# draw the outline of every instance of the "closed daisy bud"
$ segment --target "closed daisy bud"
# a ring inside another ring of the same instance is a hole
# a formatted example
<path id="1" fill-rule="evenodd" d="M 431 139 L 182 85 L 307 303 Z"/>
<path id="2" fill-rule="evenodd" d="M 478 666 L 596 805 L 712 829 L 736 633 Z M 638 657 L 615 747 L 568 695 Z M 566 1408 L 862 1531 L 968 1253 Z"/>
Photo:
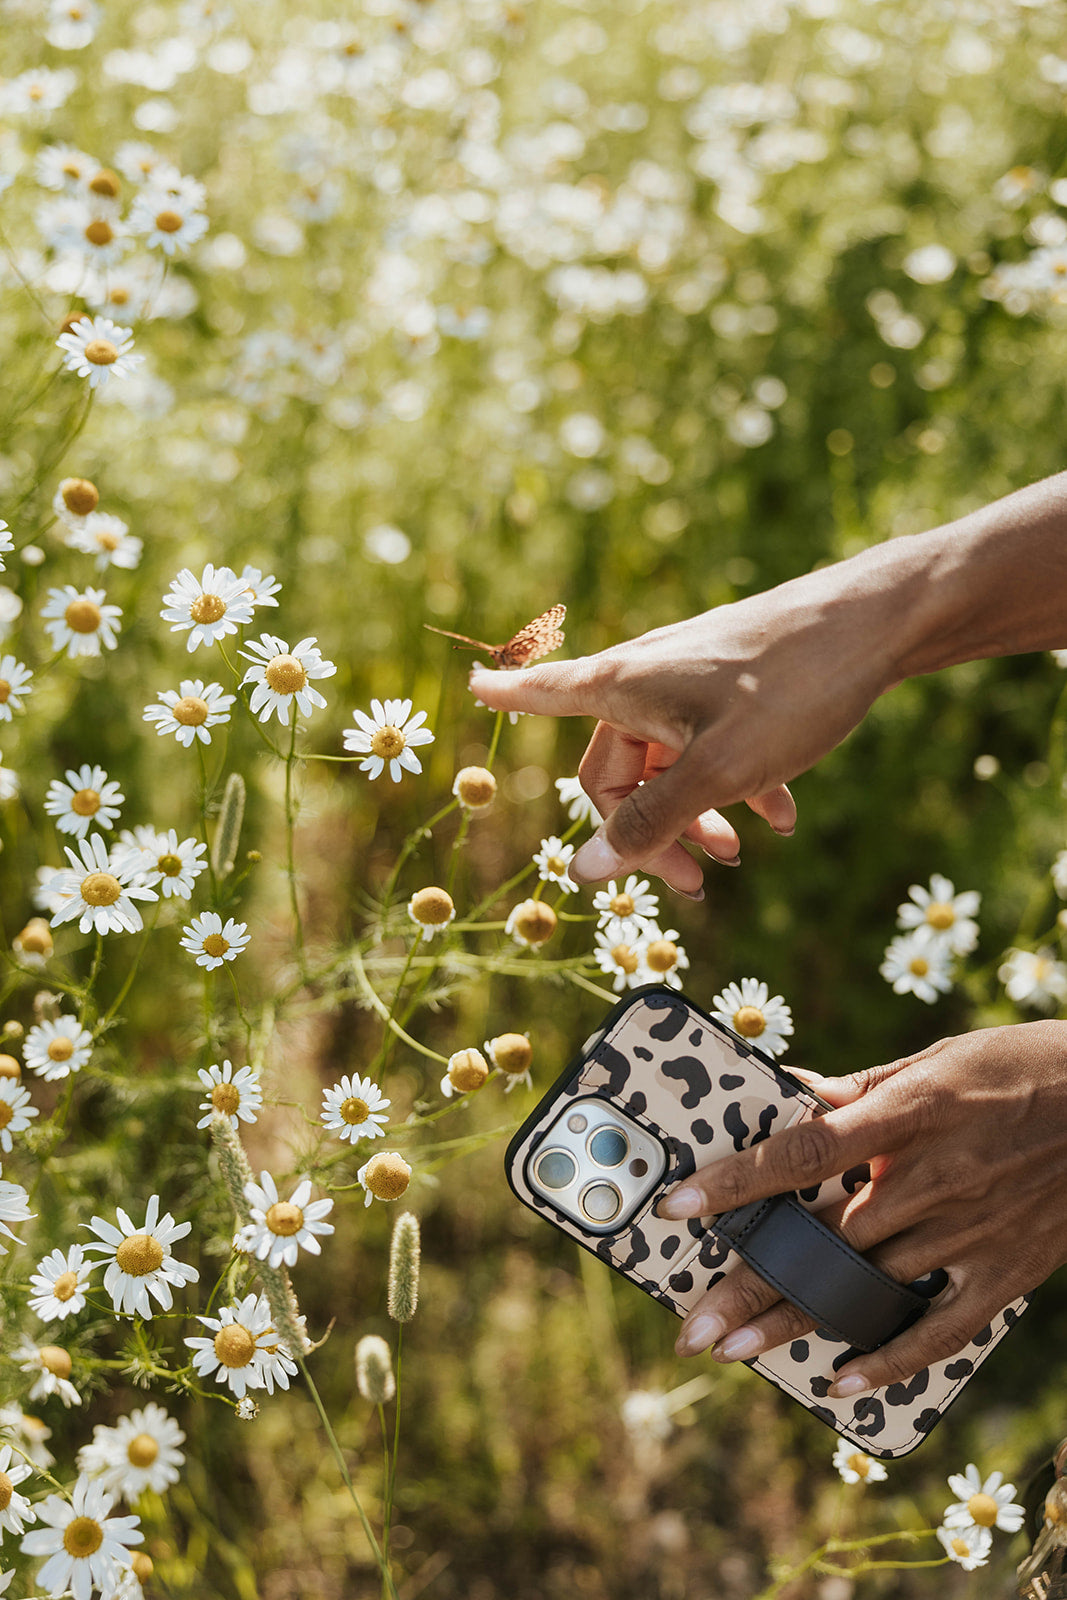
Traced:
<path id="1" fill-rule="evenodd" d="M 85 517 L 97 508 L 100 496 L 97 487 L 89 480 L 82 478 L 70 478 L 62 481 L 59 488 L 59 495 L 66 511 L 78 517 Z"/>
<path id="2" fill-rule="evenodd" d="M 387 1305 L 390 1317 L 401 1324 L 412 1320 L 417 1308 L 421 1253 L 419 1220 L 410 1212 L 404 1212 L 397 1219 L 391 1239 Z"/>
<path id="3" fill-rule="evenodd" d="M 374 1198 L 384 1201 L 395 1201 L 407 1190 L 413 1169 L 398 1152 L 380 1152 L 369 1159 L 357 1173 L 357 1180 L 365 1189 L 365 1205 L 370 1205 Z"/>
<path id="4" fill-rule="evenodd" d="M 445 889 L 434 886 L 428 886 L 416 892 L 408 902 L 408 914 L 412 921 L 421 929 L 424 936 L 432 937 L 434 933 L 444 930 L 455 917 L 455 907 L 452 899 Z"/>
<path id="5" fill-rule="evenodd" d="M 375 1335 L 369 1335 L 360 1339 L 356 1347 L 355 1364 L 357 1386 L 362 1397 L 373 1404 L 380 1405 L 392 1399 L 395 1393 L 395 1381 L 392 1369 L 390 1348 L 384 1339 Z"/>
<path id="6" fill-rule="evenodd" d="M 131 1554 L 130 1566 L 133 1573 L 140 1583 L 145 1583 L 155 1569 L 152 1558 L 144 1551 L 135 1551 Z"/>
<path id="7" fill-rule="evenodd" d="M 557 925 L 557 916 L 551 907 L 539 900 L 527 899 L 513 908 L 506 922 L 505 931 L 519 943 L 538 949 L 553 935 Z"/>
<path id="8" fill-rule="evenodd" d="M 454 1053 L 449 1059 L 447 1073 L 441 1087 L 446 1095 L 452 1092 L 467 1093 L 481 1088 L 488 1077 L 489 1067 L 480 1051 L 473 1048 L 467 1048 Z"/>
<path id="9" fill-rule="evenodd" d="M 529 1069 L 532 1059 L 532 1046 L 527 1036 L 516 1033 L 506 1033 L 489 1041 L 487 1048 L 495 1065 L 507 1075 L 518 1075 L 524 1073 Z"/>
<path id="10" fill-rule="evenodd" d="M 3 1026 L 0 1035 L 4 1040 L 16 1042 L 21 1041 L 25 1033 L 22 1023 L 15 1019 L 10 1019 Z"/>
<path id="11" fill-rule="evenodd" d="M 21 1079 L 21 1066 L 17 1059 L 5 1053 L 0 1053 L 0 1080 L 5 1078 L 17 1080 Z"/>
<path id="12" fill-rule="evenodd" d="M 53 955 L 54 946 L 49 924 L 43 917 L 33 917 L 13 940 L 13 950 L 27 965 L 41 965 Z"/>
<path id="13" fill-rule="evenodd" d="M 452 790 L 453 794 L 468 811 L 479 811 L 489 806 L 495 797 L 497 789 L 497 782 L 492 772 L 485 768 L 476 766 L 467 766 L 457 771 Z"/>
<path id="14" fill-rule="evenodd" d="M 217 876 L 224 877 L 233 871 L 243 819 L 245 803 L 245 784 L 240 774 L 235 772 L 228 776 L 222 799 L 212 855 L 212 867 Z"/>

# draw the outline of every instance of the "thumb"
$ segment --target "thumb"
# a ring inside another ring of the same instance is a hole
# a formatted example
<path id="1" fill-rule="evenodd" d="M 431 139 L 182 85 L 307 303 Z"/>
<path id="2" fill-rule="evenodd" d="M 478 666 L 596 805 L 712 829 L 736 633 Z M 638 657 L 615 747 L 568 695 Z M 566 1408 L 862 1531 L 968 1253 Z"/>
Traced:
<path id="1" fill-rule="evenodd" d="M 699 740 L 693 740 L 685 747 L 674 763 L 656 777 L 635 787 L 617 806 L 594 836 L 581 847 L 571 863 L 571 876 L 580 883 L 611 879 L 645 866 L 670 847 L 714 800 L 706 795 L 707 777 Z"/>
<path id="2" fill-rule="evenodd" d="M 586 715 L 599 718 L 600 711 L 591 690 L 590 657 L 565 662 L 533 666 L 517 670 L 493 670 L 475 667 L 470 674 L 469 687 L 475 698 L 492 709 L 558 716 Z"/>

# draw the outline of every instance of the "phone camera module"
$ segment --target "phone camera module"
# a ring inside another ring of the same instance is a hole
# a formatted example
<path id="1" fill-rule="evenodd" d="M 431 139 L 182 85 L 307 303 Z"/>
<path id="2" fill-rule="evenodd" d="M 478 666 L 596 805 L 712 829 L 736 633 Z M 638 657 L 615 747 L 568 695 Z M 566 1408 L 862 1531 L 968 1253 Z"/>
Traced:
<path id="1" fill-rule="evenodd" d="M 587 1126 L 587 1119 L 582 1113 L 578 1112 L 571 1115 L 567 1121 L 567 1126 L 570 1131 L 577 1133 L 584 1132 Z"/>
<path id="2" fill-rule="evenodd" d="M 577 1173 L 577 1164 L 573 1156 L 565 1150 L 555 1149 L 546 1152 L 537 1160 L 536 1175 L 540 1183 L 547 1189 L 558 1190 L 564 1189 L 572 1183 Z"/>
<path id="3" fill-rule="evenodd" d="M 597 1182 L 588 1186 L 581 1196 L 581 1207 L 590 1220 L 598 1224 L 604 1224 L 613 1220 L 619 1213 L 622 1207 L 622 1195 L 615 1185 L 607 1182 Z"/>
<path id="4" fill-rule="evenodd" d="M 630 1149 L 629 1140 L 620 1128 L 610 1126 L 605 1126 L 598 1129 L 590 1138 L 588 1147 L 591 1158 L 599 1166 L 609 1168 L 617 1167 L 624 1161 Z"/>

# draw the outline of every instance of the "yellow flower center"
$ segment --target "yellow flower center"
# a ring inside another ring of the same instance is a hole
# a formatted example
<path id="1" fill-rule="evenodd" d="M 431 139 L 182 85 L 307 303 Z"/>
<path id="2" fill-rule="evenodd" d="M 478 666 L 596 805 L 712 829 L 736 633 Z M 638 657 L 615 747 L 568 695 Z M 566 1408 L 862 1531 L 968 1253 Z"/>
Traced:
<path id="1" fill-rule="evenodd" d="M 629 976 L 635 973 L 638 966 L 638 958 L 627 944 L 618 944 L 612 948 L 610 953 L 617 967 Z"/>
<path id="2" fill-rule="evenodd" d="M 69 1036 L 61 1035 L 51 1040 L 47 1048 L 47 1053 L 50 1059 L 56 1062 L 61 1062 L 69 1060 L 74 1052 L 74 1042 Z"/>
<path id="3" fill-rule="evenodd" d="M 95 541 L 100 548 L 109 551 L 117 549 L 121 541 L 121 536 L 109 528 L 95 532 Z"/>
<path id="4" fill-rule="evenodd" d="M 246 1366 L 251 1362 L 255 1352 L 255 1340 L 249 1330 L 239 1323 L 231 1323 L 220 1329 L 214 1339 L 214 1350 L 221 1364 L 229 1368 L 238 1368 Z"/>
<path id="5" fill-rule="evenodd" d="M 14 1489 L 14 1484 L 11 1478 L 5 1473 L 0 1470 L 0 1512 L 5 1511 L 10 1504 Z"/>
<path id="6" fill-rule="evenodd" d="M 981 1492 L 972 1496 L 967 1503 L 967 1509 L 975 1524 L 981 1527 L 991 1527 L 995 1525 L 999 1509 L 996 1500 L 987 1494 Z"/>
<path id="7" fill-rule="evenodd" d="M 610 899 L 610 908 L 613 914 L 621 919 L 633 915 L 635 908 L 635 902 L 632 896 L 624 892 L 619 892 Z"/>
<path id="8" fill-rule="evenodd" d="M 515 930 L 526 943 L 533 946 L 539 946 L 548 940 L 556 929 L 557 923 L 556 914 L 551 907 L 540 901 L 528 900 L 520 907 L 513 926 Z"/>
<path id="9" fill-rule="evenodd" d="M 193 621 L 198 624 L 211 624 L 220 620 L 226 613 L 226 604 L 219 595 L 211 593 L 203 593 L 191 602 L 190 609 L 190 614 Z"/>
<path id="10" fill-rule="evenodd" d="M 166 876 L 172 877 L 180 875 L 182 868 L 182 862 L 180 856 L 172 853 L 167 853 L 157 858 L 157 869 Z"/>
<path id="11" fill-rule="evenodd" d="M 108 296 L 109 302 L 114 305 L 120 307 L 124 306 L 128 303 L 130 298 L 129 291 L 124 287 L 120 285 L 115 285 L 110 290 Z"/>
<path id="12" fill-rule="evenodd" d="M 115 1258 L 121 1270 L 131 1277 L 143 1277 L 159 1269 L 163 1261 L 164 1255 L 163 1247 L 157 1239 L 147 1234 L 135 1234 L 124 1239 L 117 1249 Z"/>
<path id="13" fill-rule="evenodd" d="M 160 232 L 171 234 L 180 231 L 183 224 L 183 219 L 181 215 L 170 209 L 164 209 L 155 216 L 155 226 Z"/>
<path id="14" fill-rule="evenodd" d="M 929 963 L 925 958 L 917 956 L 911 959 L 909 963 L 909 971 L 914 975 L 918 977 L 925 977 L 929 971 Z"/>
<path id="15" fill-rule="evenodd" d="M 117 175 L 109 169 L 101 169 L 89 180 L 88 187 L 90 191 L 103 197 L 113 199 L 118 197 L 121 186 Z M 68 13 L 74 18 L 80 18 L 81 12 L 72 10 Z"/>
<path id="16" fill-rule="evenodd" d="M 96 247 L 102 247 L 111 243 L 114 238 L 114 233 L 109 223 L 103 219 L 95 219 L 84 229 L 84 235 L 87 241 Z"/>
<path id="17" fill-rule="evenodd" d="M 1033 971 L 1033 976 L 1036 983 L 1043 983 L 1052 971 L 1053 962 L 1047 958 L 1036 958 L 1034 962 Z"/>
<path id="18" fill-rule="evenodd" d="M 870 1459 L 864 1453 L 856 1452 L 848 1457 L 846 1465 L 862 1479 L 866 1479 L 870 1470 Z"/>
<path id="19" fill-rule="evenodd" d="M 0 703 L 6 703 L 10 696 L 11 692 L 11 685 L 8 680 L 0 678 Z"/>
<path id="20" fill-rule="evenodd" d="M 5 1054 L 0 1054 L 0 1078 L 8 1078 L 16 1080 L 21 1079 L 21 1067 L 17 1059 Z"/>
<path id="21" fill-rule="evenodd" d="M 206 722 L 209 714 L 209 707 L 203 699 L 195 696 L 187 696 L 178 699 L 172 709 L 172 715 L 177 722 L 184 726 L 199 726 Z"/>
<path id="22" fill-rule="evenodd" d="M 412 1169 L 402 1156 L 394 1152 L 383 1152 L 371 1158 L 364 1172 L 363 1182 L 372 1195 L 383 1200 L 394 1200 L 400 1197 L 408 1187 Z"/>
<path id="23" fill-rule="evenodd" d="M 71 809 L 78 815 L 84 817 L 91 817 L 99 810 L 101 803 L 101 796 L 97 791 L 91 788 L 82 788 L 74 793 L 71 800 Z"/>
<path id="24" fill-rule="evenodd" d="M 240 1105 L 240 1091 L 233 1083 L 220 1083 L 213 1088 L 210 1098 L 213 1107 L 221 1113 L 231 1115 L 237 1112 Z"/>
<path id="25" fill-rule="evenodd" d="M 492 1040 L 490 1048 L 495 1065 L 507 1074 L 516 1075 L 523 1073 L 528 1069 L 532 1060 L 532 1046 L 528 1038 L 523 1035 L 515 1033 L 507 1033 Z"/>
<path id="26" fill-rule="evenodd" d="M 51 954 L 53 947 L 52 936 L 47 922 L 42 918 L 32 918 L 17 937 L 17 943 L 22 952 L 37 955 Z"/>
<path id="27" fill-rule="evenodd" d="M 970 1549 L 966 1542 L 958 1536 L 954 1536 L 951 1541 L 951 1547 L 953 1554 L 960 1558 L 967 1558 L 971 1553 Z"/>
<path id="28" fill-rule="evenodd" d="M 651 970 L 660 973 L 665 973 L 670 971 L 677 965 L 679 954 L 678 948 L 673 941 L 666 939 L 659 939 L 651 942 L 646 951 L 646 961 Z"/>
<path id="29" fill-rule="evenodd" d="M 85 357 L 91 364 L 99 366 L 108 366 L 114 363 L 118 358 L 119 352 L 117 347 L 112 341 L 105 339 L 95 339 L 88 342 L 84 350 Z"/>
<path id="30" fill-rule="evenodd" d="M 563 856 L 551 856 L 546 859 L 545 866 L 545 870 L 550 874 L 558 876 L 562 876 L 566 874 L 569 863 Z"/>
<path id="31" fill-rule="evenodd" d="M 74 179 L 80 178 L 82 170 L 80 166 L 74 161 L 67 161 L 63 165 L 61 170 L 64 176 Z"/>
<path id="32" fill-rule="evenodd" d="M 297 657 L 287 654 L 277 655 L 267 666 L 264 675 L 268 686 L 278 694 L 291 695 L 304 688 L 308 681 L 307 672 Z"/>
<path id="33" fill-rule="evenodd" d="M 159 1453 L 159 1446 L 157 1440 L 148 1433 L 140 1433 L 130 1440 L 127 1449 L 128 1459 L 133 1466 L 139 1468 L 147 1468 L 155 1461 Z"/>
<path id="34" fill-rule="evenodd" d="M 99 502 L 99 492 L 90 480 L 80 479 L 67 480 L 62 489 L 61 494 L 65 507 L 75 515 L 86 516 L 95 509 Z"/>
<path id="35" fill-rule="evenodd" d="M 37 1353 L 41 1367 L 60 1379 L 69 1379 L 72 1369 L 72 1360 L 68 1351 L 61 1347 L 47 1345 L 39 1348 Z"/>
<path id="36" fill-rule="evenodd" d="M 14 1108 L 7 1100 L 0 1099 L 0 1128 L 6 1127 L 12 1119 L 14 1115 Z"/>
<path id="37" fill-rule="evenodd" d="M 271 1205 L 265 1214 L 265 1220 L 268 1228 L 277 1236 L 290 1237 L 298 1233 L 303 1225 L 304 1217 L 302 1209 L 290 1202 L 278 1201 Z"/>
<path id="38" fill-rule="evenodd" d="M 377 729 L 371 740 L 371 749 L 374 754 L 385 760 L 397 757 L 404 750 L 406 741 L 400 729 L 393 725 L 387 725 Z"/>
<path id="39" fill-rule="evenodd" d="M 448 1078 L 454 1088 L 464 1093 L 479 1089 L 487 1079 L 489 1069 L 480 1051 L 468 1048 L 455 1053 L 450 1060 L 448 1066 Z"/>
<path id="40" fill-rule="evenodd" d="M 53 1284 L 52 1291 L 54 1297 L 62 1303 L 68 1302 L 74 1295 L 77 1288 L 77 1273 L 68 1270 L 58 1276 Z"/>
<path id="41" fill-rule="evenodd" d="M 103 1541 L 103 1531 L 99 1522 L 87 1516 L 73 1518 L 63 1532 L 63 1546 L 68 1554 L 77 1559 L 85 1559 L 94 1554 L 100 1547 Z"/>
<path id="42" fill-rule="evenodd" d="M 411 897 L 410 910 L 415 921 L 426 926 L 444 926 L 450 921 L 454 913 L 454 903 L 450 895 L 445 890 L 435 886 L 429 886 L 418 891 Z"/>
<path id="43" fill-rule="evenodd" d="M 122 890 L 119 880 L 108 872 L 99 871 L 90 874 L 82 881 L 81 893 L 84 903 L 93 906 L 106 906 L 114 904 L 120 897 Z"/>
<path id="44" fill-rule="evenodd" d="M 211 933 L 204 937 L 202 944 L 203 951 L 213 957 L 224 957 L 230 947 L 230 943 L 220 933 Z"/>
<path id="45" fill-rule="evenodd" d="M 365 1122 L 370 1114 L 370 1108 L 365 1100 L 358 1097 L 349 1097 L 343 1101 L 339 1108 L 341 1118 L 349 1125 L 357 1125 Z"/>
<path id="46" fill-rule="evenodd" d="M 925 910 L 925 921 L 932 927 L 938 930 L 946 930 L 954 924 L 956 917 L 953 907 L 950 903 L 942 902 L 932 902 Z"/>
<path id="47" fill-rule="evenodd" d="M 102 614 L 99 607 L 96 603 L 84 598 L 79 598 L 69 603 L 64 612 L 64 620 L 72 632 L 86 634 L 96 631 L 102 620 Z"/>
<path id="48" fill-rule="evenodd" d="M 733 1019 L 734 1030 L 743 1037 L 750 1038 L 758 1038 L 766 1029 L 767 1024 L 763 1013 L 756 1006 L 744 1005 L 735 1013 Z"/>
<path id="49" fill-rule="evenodd" d="M 472 810 L 479 810 L 489 805 L 495 797 L 497 786 L 496 780 L 491 771 L 483 767 L 472 766 L 461 769 L 457 774 L 454 787 L 457 797 L 463 805 Z"/>

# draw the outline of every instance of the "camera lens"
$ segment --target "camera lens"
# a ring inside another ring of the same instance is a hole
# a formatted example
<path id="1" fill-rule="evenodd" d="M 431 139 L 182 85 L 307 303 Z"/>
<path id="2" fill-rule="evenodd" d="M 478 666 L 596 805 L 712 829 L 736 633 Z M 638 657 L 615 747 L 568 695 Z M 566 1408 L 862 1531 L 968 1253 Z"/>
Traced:
<path id="1" fill-rule="evenodd" d="M 591 1137 L 588 1146 L 590 1155 L 597 1165 L 605 1167 L 614 1167 L 620 1165 L 629 1152 L 629 1142 L 626 1136 L 620 1129 L 610 1126 L 600 1127 Z"/>
<path id="2" fill-rule="evenodd" d="M 603 1223 L 611 1221 L 621 1211 L 622 1199 L 620 1192 L 613 1183 L 597 1182 L 589 1186 L 581 1196 L 581 1204 L 586 1215 L 594 1222 Z"/>
<path id="3" fill-rule="evenodd" d="M 573 1180 L 577 1171 L 577 1165 L 572 1155 L 564 1150 L 552 1150 L 543 1154 L 538 1160 L 536 1167 L 536 1174 L 539 1181 L 545 1188 L 556 1190 L 565 1189 Z"/>

